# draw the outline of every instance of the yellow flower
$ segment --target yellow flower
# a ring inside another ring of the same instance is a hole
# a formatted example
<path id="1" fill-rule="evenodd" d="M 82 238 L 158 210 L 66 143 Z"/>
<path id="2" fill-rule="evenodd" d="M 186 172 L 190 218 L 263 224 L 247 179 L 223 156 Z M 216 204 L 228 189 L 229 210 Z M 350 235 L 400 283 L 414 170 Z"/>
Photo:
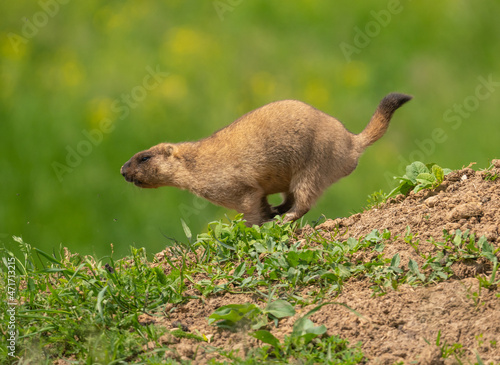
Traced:
<path id="1" fill-rule="evenodd" d="M 347 63 L 343 71 L 343 78 L 344 84 L 348 87 L 356 88 L 362 86 L 366 84 L 369 78 L 369 73 L 366 64 L 361 62 L 356 61 L 352 61 Z"/>
<path id="2" fill-rule="evenodd" d="M 325 84 L 321 79 L 315 79 L 308 82 L 305 89 L 304 93 L 305 101 L 315 106 L 316 107 L 321 109 L 326 107 L 328 103 L 330 95 L 328 89 Z"/>
<path id="3" fill-rule="evenodd" d="M 165 98 L 169 100 L 176 101 L 180 101 L 184 99 L 188 93 L 188 89 L 187 84 L 185 78 L 179 75 L 173 74 L 166 78 L 161 85 L 160 91 Z"/>
<path id="4" fill-rule="evenodd" d="M 260 72 L 253 75 L 250 81 L 253 93 L 257 96 L 265 96 L 269 97 L 273 95 L 275 91 L 276 87 L 276 82 L 273 76 L 266 72 Z"/>
<path id="5" fill-rule="evenodd" d="M 169 48 L 171 52 L 177 55 L 194 55 L 202 53 L 208 48 L 209 44 L 209 40 L 204 35 L 197 31 L 193 29 L 187 28 L 178 28 L 173 31 L 170 37 L 169 42 Z"/>
<path id="6" fill-rule="evenodd" d="M 102 98 L 96 99 L 91 100 L 88 106 L 89 110 L 89 128 L 100 128 L 101 121 L 105 119 L 109 119 L 115 121 L 116 117 L 116 113 L 113 113 L 112 108 L 113 100 L 109 98 Z"/>
<path id="7" fill-rule="evenodd" d="M 84 76 L 83 71 L 80 65 L 75 61 L 66 61 L 62 67 L 63 78 L 64 84 L 68 86 L 73 87 L 80 85 Z"/>

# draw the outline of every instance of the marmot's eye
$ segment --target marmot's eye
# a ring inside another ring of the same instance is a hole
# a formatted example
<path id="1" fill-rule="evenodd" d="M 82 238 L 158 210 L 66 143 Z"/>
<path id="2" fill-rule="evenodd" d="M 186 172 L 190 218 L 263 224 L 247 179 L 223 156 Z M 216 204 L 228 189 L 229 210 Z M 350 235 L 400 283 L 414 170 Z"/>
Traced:
<path id="1" fill-rule="evenodd" d="M 145 156 L 141 158 L 140 161 L 140 162 L 144 162 L 149 160 L 151 157 L 152 156 Z"/>

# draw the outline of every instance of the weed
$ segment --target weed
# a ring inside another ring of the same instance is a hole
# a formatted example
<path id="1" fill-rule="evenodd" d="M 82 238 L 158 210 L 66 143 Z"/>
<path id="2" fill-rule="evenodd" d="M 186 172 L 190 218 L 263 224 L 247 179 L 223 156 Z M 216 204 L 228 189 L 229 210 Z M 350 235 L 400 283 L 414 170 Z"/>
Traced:
<path id="1" fill-rule="evenodd" d="M 437 242 L 431 239 L 431 243 L 441 250 L 441 254 L 434 259 L 430 258 L 424 268 L 430 267 L 434 270 L 443 272 L 438 275 L 444 279 L 454 274 L 450 267 L 456 262 L 466 260 L 476 260 L 481 257 L 486 259 L 491 262 L 492 268 L 492 272 L 489 279 L 482 276 L 477 277 L 480 283 L 480 286 L 489 289 L 495 289 L 500 282 L 496 278 L 496 274 L 498 270 L 498 263 L 497 254 L 500 250 L 499 248 L 495 249 L 493 245 L 488 242 L 485 236 L 481 236 L 477 241 L 475 235 L 468 230 L 464 231 L 456 230 L 452 236 L 447 230 L 443 230 L 443 234 L 444 242 Z"/>
<path id="2" fill-rule="evenodd" d="M 324 336 L 327 330 L 324 325 L 315 326 L 309 317 L 324 306 L 331 303 L 324 303 L 317 306 L 296 321 L 293 326 L 292 333 L 281 341 L 276 338 L 271 332 L 265 329 L 258 329 L 265 326 L 265 321 L 260 321 L 264 318 L 263 314 L 271 314 L 277 318 L 282 318 L 294 315 L 295 311 L 288 302 L 281 301 L 275 301 L 262 310 L 252 304 L 236 305 L 228 305 L 220 308 L 209 317 L 209 324 L 217 320 L 223 320 L 216 323 L 219 327 L 226 327 L 228 324 L 230 329 L 247 330 L 253 330 L 248 334 L 264 343 L 263 347 L 249 349 L 245 359 L 239 358 L 231 352 L 221 352 L 235 364 L 258 364 L 268 361 L 283 363 L 288 363 L 292 358 L 294 362 L 305 363 L 356 364 L 362 361 L 364 357 L 360 349 L 360 344 L 352 348 L 347 347 L 348 341 L 344 340 L 337 336 Z M 248 317 L 253 317 L 254 326 L 248 326 Z M 254 320 L 261 315 L 259 320 Z M 269 309 L 272 305 L 273 310 Z"/>
<path id="3" fill-rule="evenodd" d="M 484 180 L 489 181 L 495 181 L 498 177 L 498 173 L 495 173 L 493 174 L 489 172 L 487 172 L 484 177 Z"/>
<path id="4" fill-rule="evenodd" d="M 404 238 L 404 241 L 410 245 L 416 252 L 416 253 L 420 255 L 419 249 L 418 248 L 419 244 L 419 240 L 414 241 L 414 238 L 417 237 L 418 234 L 412 234 L 411 231 L 410 226 L 407 226 Z"/>
<path id="5" fill-rule="evenodd" d="M 436 341 L 436 346 L 440 348 L 441 359 L 442 358 L 447 358 L 453 355 L 458 362 L 461 363 L 460 359 L 464 354 L 463 347 L 464 346 L 458 343 L 450 344 L 448 344 L 446 340 L 442 344 L 441 337 L 441 330 L 439 330 L 438 333 Z"/>
<path id="6" fill-rule="evenodd" d="M 381 190 L 380 190 L 368 195 L 367 202 L 367 206 L 363 209 L 365 210 L 369 210 L 375 208 L 379 208 L 382 204 L 386 202 L 387 198 L 386 194 Z"/>
<path id="7" fill-rule="evenodd" d="M 491 163 L 489 167 L 485 169 L 484 169 L 480 171 L 484 171 L 484 174 L 483 179 L 486 181 L 495 181 L 498 177 L 498 173 L 494 173 L 490 171 L 495 167 L 494 164 Z"/>
<path id="8" fill-rule="evenodd" d="M 395 179 L 399 179 L 399 185 L 390 192 L 387 197 L 391 197 L 400 194 L 406 195 L 409 191 L 413 190 L 415 193 L 423 189 L 433 189 L 439 186 L 444 181 L 444 176 L 452 171 L 449 169 L 444 169 L 435 164 L 425 164 L 419 161 L 415 161 L 406 167 L 406 174 L 402 176 L 394 177 Z"/>
<path id="9" fill-rule="evenodd" d="M 393 290 L 397 290 L 399 283 L 404 276 L 403 274 L 403 270 L 399 267 L 400 263 L 400 257 L 399 253 L 396 253 L 391 260 L 389 266 L 381 266 L 371 271 L 366 273 L 365 276 L 371 279 L 371 281 L 375 284 L 372 288 L 376 294 L 382 295 L 385 294 L 388 287 L 392 287 Z"/>
<path id="10" fill-rule="evenodd" d="M 277 300 L 269 304 L 263 310 L 254 304 L 249 303 L 243 304 L 233 304 L 222 306 L 209 316 L 209 324 L 214 324 L 221 328 L 233 331 L 246 330 L 251 329 L 256 330 L 266 326 L 269 320 L 275 320 L 277 326 L 277 320 L 289 316 L 293 316 L 295 313 L 293 306 L 284 300 Z"/>

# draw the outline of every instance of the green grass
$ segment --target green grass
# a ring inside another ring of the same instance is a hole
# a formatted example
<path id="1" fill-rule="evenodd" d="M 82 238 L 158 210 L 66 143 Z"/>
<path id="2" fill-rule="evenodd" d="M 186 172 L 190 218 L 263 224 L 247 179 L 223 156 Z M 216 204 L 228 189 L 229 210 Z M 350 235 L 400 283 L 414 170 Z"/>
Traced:
<path id="1" fill-rule="evenodd" d="M 426 262 L 420 268 L 413 259 L 403 268 L 398 254 L 385 258 L 384 248 L 396 238 L 388 231 L 374 231 L 359 239 L 341 236 L 337 231 L 327 239 L 315 232 L 293 243 L 295 224 L 272 222 L 249 228 L 239 216 L 236 220 L 226 222 L 218 221 L 209 225 L 207 232 L 194 237 L 188 227 L 184 226 L 187 237 L 185 242 L 172 242 L 167 260 L 170 267 L 164 272 L 147 254 L 144 248 L 131 248 L 129 256 L 116 261 L 112 256 L 100 258 L 72 254 L 63 249 L 50 255 L 15 237 L 23 256 L 15 261 L 16 270 L 17 326 L 19 331 L 17 356 L 33 363 L 48 363 L 57 358 L 71 358 L 78 364 L 133 362 L 155 364 L 169 348 L 157 342 L 167 329 L 139 322 L 139 315 L 159 313 L 168 304 L 182 304 L 193 298 L 186 290 L 193 287 L 204 297 L 219 293 L 251 293 L 261 298 L 263 305 L 237 304 L 221 307 L 208 318 L 208 322 L 225 330 L 242 331 L 259 340 L 263 346 L 252 349 L 243 359 L 234 352 L 214 349 L 229 361 L 241 364 L 250 364 L 266 362 L 284 363 L 293 358 L 308 363 L 359 363 L 364 357 L 358 346 L 336 336 L 326 336 L 327 327 L 314 325 L 308 317 L 340 292 L 349 279 L 357 277 L 369 278 L 374 295 L 381 295 L 403 284 L 419 286 L 446 280 L 452 275 L 451 266 L 455 262 L 483 257 L 491 261 L 495 269 L 490 278 L 480 280 L 480 289 L 499 285 L 495 275 L 498 264 L 494 248 L 482 237 L 478 239 L 468 232 L 457 231 L 452 235 L 445 231 L 441 240 L 431 242 L 439 249 L 436 256 L 425 256 L 418 252 L 418 235 L 407 230 L 404 238 Z M 295 322 L 292 333 L 280 342 L 269 330 L 281 320 L 294 314 L 296 305 L 316 304 L 315 308 Z M 178 337 L 190 336 L 201 343 L 207 340 L 203 333 L 188 334 L 179 328 L 171 334 Z M 459 346 L 442 344 L 443 355 L 458 354 Z M 0 362 L 10 360 L 3 346 L 0 350 Z M 352 259 L 362 253 L 370 254 L 370 261 Z M 158 345 L 153 351 L 143 349 L 150 341 Z M 5 291 L 0 299 L 3 313 L 6 309 Z M 11 252 L 2 249 L 3 258 L 13 257 Z M 198 281 L 193 278 L 201 272 L 207 277 Z M 2 278 L 6 281 L 7 273 L 2 265 Z M 310 289 L 304 297 L 304 288 Z"/>
<path id="2" fill-rule="evenodd" d="M 484 175 L 483 179 L 486 181 L 495 181 L 498 177 L 498 173 L 492 173 L 491 171 L 494 167 L 494 165 L 493 164 L 489 164 L 491 165 L 487 168 L 480 171 L 484 171 Z"/>

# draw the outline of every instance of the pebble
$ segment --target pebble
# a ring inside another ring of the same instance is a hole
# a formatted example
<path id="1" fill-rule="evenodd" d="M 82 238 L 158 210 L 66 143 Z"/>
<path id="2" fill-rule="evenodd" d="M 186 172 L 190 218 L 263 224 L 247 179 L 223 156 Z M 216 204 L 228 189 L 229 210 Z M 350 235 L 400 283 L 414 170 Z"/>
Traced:
<path id="1" fill-rule="evenodd" d="M 479 216 L 483 214 L 482 208 L 480 204 L 475 202 L 470 203 L 461 204 L 452 209 L 448 216 L 448 220 L 452 221 L 456 221 L 462 219 L 467 219 L 467 218 Z"/>
<path id="2" fill-rule="evenodd" d="M 438 196 L 431 196 L 425 200 L 425 204 L 430 207 L 432 207 L 436 206 L 439 202 L 440 198 L 439 200 Z"/>

